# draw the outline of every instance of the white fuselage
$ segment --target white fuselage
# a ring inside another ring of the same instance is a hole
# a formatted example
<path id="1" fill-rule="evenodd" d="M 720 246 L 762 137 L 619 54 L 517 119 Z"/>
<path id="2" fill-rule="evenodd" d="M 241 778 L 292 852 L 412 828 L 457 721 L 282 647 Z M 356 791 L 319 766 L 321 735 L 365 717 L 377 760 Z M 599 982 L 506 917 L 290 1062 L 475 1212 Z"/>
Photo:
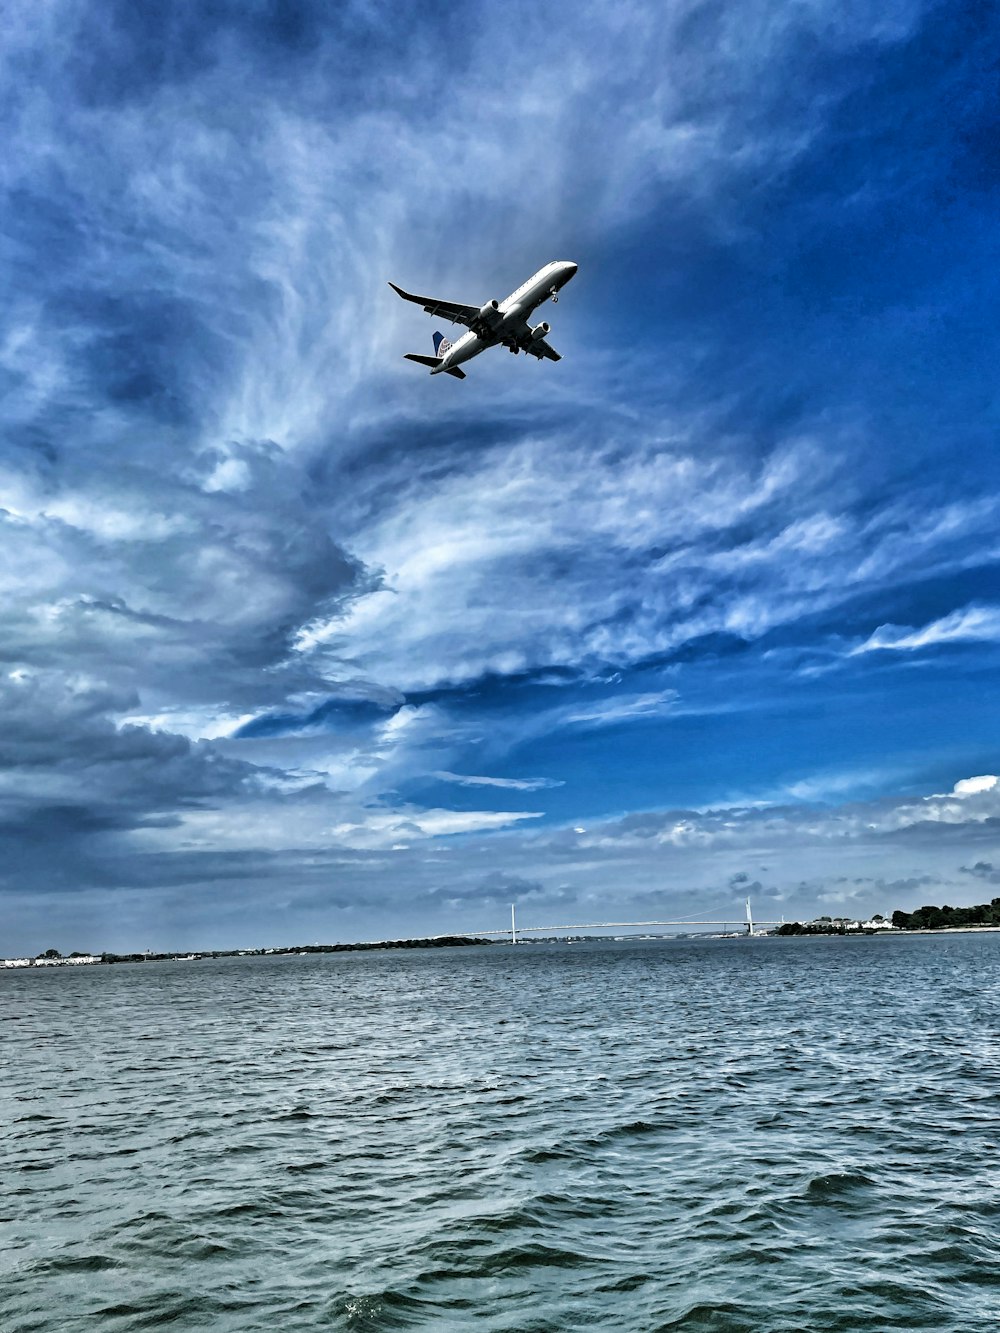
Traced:
<path id="1" fill-rule="evenodd" d="M 469 360 L 488 348 L 502 342 L 506 331 L 528 319 L 537 306 L 556 294 L 576 274 L 578 266 L 570 261 L 554 261 L 543 267 L 498 305 L 489 316 L 489 327 L 481 332 L 471 330 L 458 339 L 449 349 L 440 363 L 430 373 L 438 374 Z"/>

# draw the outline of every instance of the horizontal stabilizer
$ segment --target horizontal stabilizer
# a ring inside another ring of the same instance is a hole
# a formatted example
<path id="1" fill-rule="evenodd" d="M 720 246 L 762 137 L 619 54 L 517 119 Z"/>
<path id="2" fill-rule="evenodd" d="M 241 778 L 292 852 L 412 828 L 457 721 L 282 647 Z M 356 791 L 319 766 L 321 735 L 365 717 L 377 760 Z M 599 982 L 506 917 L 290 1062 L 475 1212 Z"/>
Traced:
<path id="1" fill-rule="evenodd" d="M 404 354 L 404 358 L 425 366 L 431 367 L 432 371 L 440 367 L 443 358 L 428 355 L 416 354 Z M 443 372 L 461 380 L 466 378 L 466 373 L 457 367 L 451 367 Z"/>

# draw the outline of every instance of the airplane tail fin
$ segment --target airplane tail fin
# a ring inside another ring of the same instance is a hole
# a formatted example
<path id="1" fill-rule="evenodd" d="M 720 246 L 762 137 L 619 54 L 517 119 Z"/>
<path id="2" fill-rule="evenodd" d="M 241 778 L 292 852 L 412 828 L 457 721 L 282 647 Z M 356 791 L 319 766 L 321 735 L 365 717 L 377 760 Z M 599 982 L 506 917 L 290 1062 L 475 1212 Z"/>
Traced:
<path id="1" fill-rule="evenodd" d="M 434 356 L 418 354 L 404 354 L 404 358 L 423 365 L 431 367 L 432 371 L 440 367 L 442 360 L 453 345 L 439 332 L 434 332 L 433 337 L 435 352 Z M 466 378 L 465 372 L 457 367 L 451 367 L 443 372 L 459 379 Z"/>
<path id="2" fill-rule="evenodd" d="M 439 359 L 443 359 L 453 346 L 452 342 L 445 338 L 443 334 L 437 331 L 432 336 L 436 354 Z M 443 372 L 462 380 L 466 377 L 465 372 L 457 367 L 452 367 Z"/>

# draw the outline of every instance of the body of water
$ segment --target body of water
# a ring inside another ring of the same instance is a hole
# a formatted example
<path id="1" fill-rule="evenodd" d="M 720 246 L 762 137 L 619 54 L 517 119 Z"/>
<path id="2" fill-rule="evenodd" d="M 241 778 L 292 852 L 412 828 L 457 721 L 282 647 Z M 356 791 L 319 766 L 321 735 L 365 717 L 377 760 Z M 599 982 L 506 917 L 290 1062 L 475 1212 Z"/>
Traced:
<path id="1" fill-rule="evenodd" d="M 319 1330 L 744 1330 L 993 1330 L 1000 1325 L 1000 1195 L 996 1155 L 1000 1117 L 1000 935 L 950 937 L 581 943 L 50 969 L 0 974 L 4 1042 L 1 1321 L 4 1333 L 130 1333 L 162 1326 L 241 1333 Z"/>

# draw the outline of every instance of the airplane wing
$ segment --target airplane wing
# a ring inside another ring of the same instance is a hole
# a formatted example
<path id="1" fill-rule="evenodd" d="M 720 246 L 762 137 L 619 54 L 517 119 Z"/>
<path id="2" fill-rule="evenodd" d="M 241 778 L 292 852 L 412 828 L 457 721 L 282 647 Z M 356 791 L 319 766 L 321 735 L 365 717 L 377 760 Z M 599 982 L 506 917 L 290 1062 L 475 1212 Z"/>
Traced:
<path id="1" fill-rule="evenodd" d="M 507 346 L 513 346 L 539 359 L 550 359 L 556 361 L 561 360 L 561 355 L 548 343 L 544 337 L 532 338 L 530 324 L 525 320 L 515 330 L 512 337 L 504 340 Z"/>
<path id="2" fill-rule="evenodd" d="M 543 338 L 539 338 L 530 341 L 523 349 L 529 354 L 541 359 L 547 358 L 557 362 L 561 359 L 561 355 Z"/>
<path id="3" fill-rule="evenodd" d="M 390 287 L 403 299 L 421 305 L 426 313 L 445 318 L 455 323 L 470 327 L 480 314 L 480 307 L 450 302 L 408 293 L 393 283 L 389 282 Z"/>

